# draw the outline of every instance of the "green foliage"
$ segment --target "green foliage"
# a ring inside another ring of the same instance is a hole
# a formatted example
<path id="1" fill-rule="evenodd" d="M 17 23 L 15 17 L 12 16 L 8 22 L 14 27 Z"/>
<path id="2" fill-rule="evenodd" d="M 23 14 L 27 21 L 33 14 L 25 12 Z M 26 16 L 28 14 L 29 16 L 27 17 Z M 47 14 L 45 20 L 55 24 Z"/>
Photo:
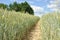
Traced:
<path id="1" fill-rule="evenodd" d="M 21 39 L 25 34 L 25 33 L 29 31 L 29 29 L 31 29 L 36 23 L 39 19 L 40 18 L 32 15 L 20 13 L 21 12 L 9 11 L 0 9 L 0 40 L 21 40 Z"/>
<path id="2" fill-rule="evenodd" d="M 40 19 L 40 23 L 41 31 L 42 35 L 41 36 L 42 39 L 40 40 L 60 40 L 60 13 L 50 13 L 52 14 L 48 14 L 44 16 Z"/>
<path id="3" fill-rule="evenodd" d="M 9 8 L 10 10 L 21 11 L 17 9 L 19 9 L 18 6 L 17 2 L 13 2 L 15 3 L 9 5 Z"/>
<path id="4" fill-rule="evenodd" d="M 34 12 L 31 7 L 27 7 L 25 11 L 25 12 L 29 12 L 27 13 L 34 15 Z M 31 10 L 31 11 L 30 12 L 30 10 Z"/>
<path id="5" fill-rule="evenodd" d="M 26 13 L 26 12 L 30 14 L 34 15 L 34 11 L 33 10 L 27 2 L 26 1 L 22 3 L 13 2 L 15 3 L 13 3 L 8 5 L 1 3 L 0 4 L 0 8 L 10 10 L 10 11 L 15 10 L 17 12 L 22 12 Z"/>
<path id="6" fill-rule="evenodd" d="M 30 14 L 34 14 L 34 11 L 33 10 L 27 2 L 25 1 L 26 2 L 19 4 L 21 3 L 14 2 L 14 3 L 9 5 L 10 10 L 12 10 L 24 12 L 26 13 L 27 12 Z"/>
<path id="7" fill-rule="evenodd" d="M 8 6 L 5 4 L 0 3 L 0 8 L 6 9 Z"/>

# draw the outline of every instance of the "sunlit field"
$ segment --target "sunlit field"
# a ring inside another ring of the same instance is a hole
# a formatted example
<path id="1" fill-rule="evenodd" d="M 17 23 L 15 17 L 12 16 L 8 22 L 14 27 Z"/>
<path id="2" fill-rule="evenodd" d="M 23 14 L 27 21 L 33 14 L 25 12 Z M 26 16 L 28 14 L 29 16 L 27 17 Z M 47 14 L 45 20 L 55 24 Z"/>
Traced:
<path id="1" fill-rule="evenodd" d="M 40 26 L 41 30 L 40 28 L 41 31 L 41 35 L 42 33 L 41 37 L 42 39 L 40 40 L 60 40 L 60 13 L 49 13 L 51 14 L 47 14 L 43 16 L 42 17 L 40 20 Z"/>
<path id="2" fill-rule="evenodd" d="M 60 0 L 0 0 L 0 40 L 60 40 Z"/>
<path id="3" fill-rule="evenodd" d="M 25 14 L 20 12 L 10 11 L 5 10 L 1 9 L 0 10 L 0 40 L 21 40 L 21 38 L 26 34 L 24 33 L 28 32 L 28 30 L 32 28 L 37 22 L 39 19 L 40 18 L 32 15 L 30 15 L 27 13 Z"/>

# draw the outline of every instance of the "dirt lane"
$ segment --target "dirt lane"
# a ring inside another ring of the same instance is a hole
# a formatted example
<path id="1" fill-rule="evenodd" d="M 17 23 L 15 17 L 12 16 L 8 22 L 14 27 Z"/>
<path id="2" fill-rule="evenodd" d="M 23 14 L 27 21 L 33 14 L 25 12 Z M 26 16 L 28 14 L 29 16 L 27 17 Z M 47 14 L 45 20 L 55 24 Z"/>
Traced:
<path id="1" fill-rule="evenodd" d="M 23 38 L 23 40 L 40 40 L 41 38 L 40 37 L 41 34 L 40 31 L 41 33 L 40 28 L 39 24 L 40 26 L 40 21 L 38 21 L 38 22 L 34 28 L 29 32 L 28 32 L 26 37 Z"/>

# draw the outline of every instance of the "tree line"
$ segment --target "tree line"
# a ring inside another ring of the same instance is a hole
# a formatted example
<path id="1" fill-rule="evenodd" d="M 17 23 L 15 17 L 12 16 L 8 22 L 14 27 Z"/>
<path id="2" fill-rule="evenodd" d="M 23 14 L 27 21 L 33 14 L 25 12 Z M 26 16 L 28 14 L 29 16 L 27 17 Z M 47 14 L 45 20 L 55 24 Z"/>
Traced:
<path id="1" fill-rule="evenodd" d="M 30 5 L 25 1 L 25 2 L 20 3 L 14 2 L 8 5 L 6 4 L 0 3 L 0 8 L 6 9 L 10 11 L 15 10 L 17 12 L 26 12 L 24 13 L 28 12 L 30 14 L 34 15 L 34 12 Z"/>

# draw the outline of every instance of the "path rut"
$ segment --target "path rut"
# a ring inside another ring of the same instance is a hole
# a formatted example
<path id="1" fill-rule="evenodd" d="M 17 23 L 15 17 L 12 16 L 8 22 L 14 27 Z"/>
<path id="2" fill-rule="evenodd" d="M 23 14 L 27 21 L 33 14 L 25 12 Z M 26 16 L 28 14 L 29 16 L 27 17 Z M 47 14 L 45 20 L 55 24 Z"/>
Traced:
<path id="1" fill-rule="evenodd" d="M 23 38 L 23 40 L 40 40 L 41 39 L 40 35 L 41 35 L 40 27 L 39 24 L 40 26 L 40 21 L 38 21 L 38 22 L 35 26 L 31 31 L 27 33 L 26 37 Z"/>

